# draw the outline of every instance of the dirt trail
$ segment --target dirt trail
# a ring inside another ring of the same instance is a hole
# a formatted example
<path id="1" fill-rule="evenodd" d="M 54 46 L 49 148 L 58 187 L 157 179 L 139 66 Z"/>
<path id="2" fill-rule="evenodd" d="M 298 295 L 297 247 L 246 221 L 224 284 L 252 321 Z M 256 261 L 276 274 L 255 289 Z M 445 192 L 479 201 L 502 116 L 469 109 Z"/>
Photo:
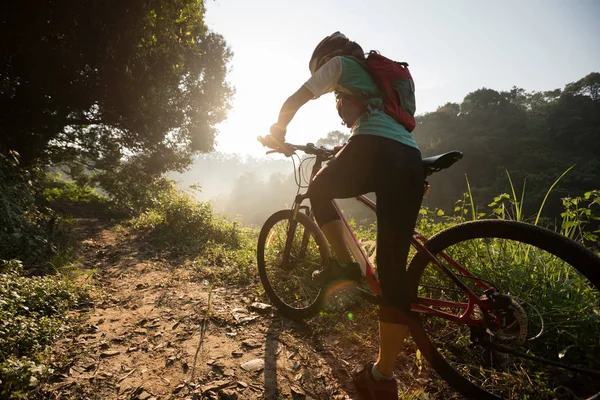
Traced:
<path id="1" fill-rule="evenodd" d="M 308 328 L 280 318 L 268 305 L 258 302 L 252 287 L 214 287 L 211 292 L 210 282 L 199 279 L 192 269 L 154 256 L 145 249 L 143 244 L 124 230 L 116 230 L 96 219 L 79 219 L 76 230 L 80 240 L 79 252 L 81 269 L 93 269 L 99 288 L 93 295 L 94 307 L 81 313 L 82 323 L 78 330 L 59 342 L 53 350 L 58 364 L 64 366 L 42 392 L 44 398 L 127 399 L 297 399 L 354 399 L 349 372 L 354 365 L 345 352 L 315 341 Z"/>

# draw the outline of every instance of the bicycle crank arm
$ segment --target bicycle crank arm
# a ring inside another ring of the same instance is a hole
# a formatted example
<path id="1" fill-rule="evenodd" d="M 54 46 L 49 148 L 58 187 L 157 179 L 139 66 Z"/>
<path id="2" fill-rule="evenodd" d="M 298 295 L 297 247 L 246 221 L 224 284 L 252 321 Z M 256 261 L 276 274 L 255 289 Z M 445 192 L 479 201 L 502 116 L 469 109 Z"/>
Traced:
<path id="1" fill-rule="evenodd" d="M 512 354 L 512 355 L 534 361 L 551 365 L 556 366 L 560 368 L 583 373 L 600 377 L 600 371 L 586 368 L 573 366 L 564 364 L 559 362 L 547 359 L 540 357 L 532 356 L 509 348 L 504 346 L 495 344 L 491 344 L 489 347 L 494 350 L 504 353 Z"/>

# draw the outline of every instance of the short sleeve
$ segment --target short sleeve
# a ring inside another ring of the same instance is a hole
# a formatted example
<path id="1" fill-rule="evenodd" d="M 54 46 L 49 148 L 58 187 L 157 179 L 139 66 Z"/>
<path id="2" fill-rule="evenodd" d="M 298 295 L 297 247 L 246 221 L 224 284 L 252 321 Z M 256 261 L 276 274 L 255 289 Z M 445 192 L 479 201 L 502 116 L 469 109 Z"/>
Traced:
<path id="1" fill-rule="evenodd" d="M 342 66 L 341 57 L 338 56 L 333 58 L 316 71 L 314 75 L 303 85 L 305 87 L 313 94 L 315 99 L 334 90 L 342 74 Z"/>

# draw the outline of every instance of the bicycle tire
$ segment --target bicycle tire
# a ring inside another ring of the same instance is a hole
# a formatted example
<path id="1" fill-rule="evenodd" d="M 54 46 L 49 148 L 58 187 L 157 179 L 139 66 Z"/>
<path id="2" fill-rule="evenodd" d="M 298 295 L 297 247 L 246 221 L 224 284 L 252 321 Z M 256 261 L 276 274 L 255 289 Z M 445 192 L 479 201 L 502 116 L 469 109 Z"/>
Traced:
<path id="1" fill-rule="evenodd" d="M 284 271 L 283 265 L 286 261 L 281 261 L 282 265 L 277 266 L 269 265 L 272 259 L 280 256 L 281 249 L 274 248 L 273 243 L 267 243 L 275 241 L 273 235 L 274 229 L 279 223 L 287 224 L 288 230 L 292 215 L 292 210 L 280 210 L 269 217 L 261 229 L 259 236 L 257 250 L 257 262 L 260 278 L 266 293 L 271 301 L 283 316 L 295 320 L 302 320 L 318 315 L 324 304 L 325 292 L 312 283 L 310 273 L 314 270 L 322 268 L 331 258 L 329 247 L 323 234 L 314 221 L 304 214 L 299 212 L 296 216 L 296 222 L 301 228 L 295 227 L 294 234 L 299 240 L 292 239 L 292 244 L 298 243 L 301 248 L 297 250 L 297 255 L 302 254 L 302 259 L 296 258 L 294 269 L 303 274 L 299 279 L 291 275 L 290 271 Z M 305 303 L 300 305 L 292 304 L 288 297 L 298 296 L 296 289 L 302 289 L 309 285 L 310 293 L 309 298 Z M 277 277 L 272 274 L 289 273 L 282 281 L 276 281 Z M 286 232 L 285 242 L 288 241 L 288 237 Z M 290 284 L 290 288 L 282 288 Z"/>
<path id="2" fill-rule="evenodd" d="M 425 243 L 425 247 L 434 254 L 445 251 L 455 245 L 471 241 L 475 244 L 479 238 L 488 242 L 496 239 L 508 239 L 531 247 L 526 252 L 532 251 L 531 261 L 535 251 L 542 250 L 558 258 L 574 267 L 577 271 L 587 279 L 593 298 L 598 299 L 598 291 L 600 287 L 600 257 L 590 250 L 559 234 L 544 228 L 521 222 L 498 220 L 481 220 L 461 224 L 451 227 L 435 235 Z M 501 399 L 504 394 L 500 392 L 492 393 L 461 373 L 445 359 L 431 339 L 424 325 L 424 320 L 430 321 L 430 316 L 422 316 L 417 313 L 413 313 L 414 318 L 411 322 L 410 327 L 413 338 L 424 357 L 432 367 L 447 383 L 464 396 L 477 399 Z M 427 279 L 424 275 L 424 271 L 430 263 L 425 255 L 417 252 L 410 263 L 408 269 L 408 281 L 410 285 L 411 294 L 416 297 L 419 289 L 420 282 Z M 598 389 L 592 381 L 594 393 Z M 528 326 L 527 319 L 523 325 Z"/>

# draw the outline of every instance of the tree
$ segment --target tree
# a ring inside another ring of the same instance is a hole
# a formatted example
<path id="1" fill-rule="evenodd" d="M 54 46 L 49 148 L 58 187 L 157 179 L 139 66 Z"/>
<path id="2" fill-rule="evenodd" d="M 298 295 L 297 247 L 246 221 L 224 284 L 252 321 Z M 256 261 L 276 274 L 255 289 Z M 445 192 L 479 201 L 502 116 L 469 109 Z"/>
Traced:
<path id="1" fill-rule="evenodd" d="M 316 143 L 317 146 L 330 147 L 338 146 L 343 144 L 349 140 L 349 134 L 345 133 L 341 131 L 336 130 L 328 133 L 325 138 L 320 138 Z"/>
<path id="2" fill-rule="evenodd" d="M 583 78 L 576 82 L 570 83 L 566 85 L 565 90 L 566 93 L 574 95 L 579 95 L 588 96 L 595 102 L 600 100 L 600 73 L 595 72 L 589 74 Z"/>
<path id="3" fill-rule="evenodd" d="M 526 193 L 524 199 L 524 215 L 536 213 L 550 185 L 570 166 L 577 165 L 551 193 L 544 210 L 545 216 L 558 217 L 562 211 L 560 198 L 569 195 L 577 196 L 597 187 L 597 178 L 600 166 L 596 157 L 600 150 L 600 99 L 597 94 L 600 83 L 600 73 L 591 73 L 580 80 L 566 85 L 564 90 L 557 89 L 538 92 L 528 92 L 515 86 L 509 91 L 498 91 L 483 88 L 468 94 L 460 105 L 449 103 L 432 112 L 418 117 L 415 137 L 424 156 L 455 150 L 463 150 L 464 158 L 449 170 L 441 172 L 428 178 L 433 188 L 425 201 L 426 205 L 452 210 L 454 201 L 462 197 L 462 192 L 466 190 L 465 179 L 466 174 L 476 201 L 483 211 L 495 196 L 511 190 L 506 173 L 510 173 L 513 183 L 520 188 L 526 180 Z"/>
<path id="4" fill-rule="evenodd" d="M 0 149 L 18 151 L 24 166 L 39 162 L 76 162 L 94 170 L 109 170 L 127 158 L 136 157 L 148 174 L 158 174 L 170 169 L 181 169 L 187 166 L 195 152 L 212 150 L 216 124 L 225 118 L 232 90 L 225 81 L 226 64 L 232 55 L 220 35 L 208 31 L 204 23 L 204 5 L 202 0 L 110 0 L 102 1 L 76 0 L 70 1 L 24 0 L 5 4 L 0 19 L 0 113 Z"/>

